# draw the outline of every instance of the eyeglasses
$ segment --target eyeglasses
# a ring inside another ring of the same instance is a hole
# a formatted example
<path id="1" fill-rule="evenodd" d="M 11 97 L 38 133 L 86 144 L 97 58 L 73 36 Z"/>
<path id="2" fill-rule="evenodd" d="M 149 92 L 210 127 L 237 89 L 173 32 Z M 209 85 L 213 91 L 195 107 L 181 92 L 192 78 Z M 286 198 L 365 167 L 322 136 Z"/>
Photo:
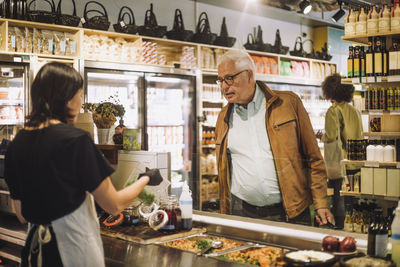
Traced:
<path id="1" fill-rule="evenodd" d="M 235 78 L 242 73 L 248 71 L 247 69 L 245 70 L 243 70 L 233 75 L 226 75 L 223 79 L 222 77 L 218 77 L 216 80 L 216 82 L 221 89 L 224 81 L 229 86 L 233 85 L 234 81 Z"/>

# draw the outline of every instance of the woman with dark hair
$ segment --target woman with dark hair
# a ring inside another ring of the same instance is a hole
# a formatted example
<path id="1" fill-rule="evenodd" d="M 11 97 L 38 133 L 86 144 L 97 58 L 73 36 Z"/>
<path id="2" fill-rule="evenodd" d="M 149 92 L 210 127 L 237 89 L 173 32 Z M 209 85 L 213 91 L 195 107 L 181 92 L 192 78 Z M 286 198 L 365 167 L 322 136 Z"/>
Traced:
<path id="1" fill-rule="evenodd" d="M 344 158 L 346 158 L 347 152 L 347 139 L 362 139 L 362 129 L 361 116 L 358 110 L 348 103 L 352 101 L 354 93 L 354 86 L 350 84 L 341 84 L 341 76 L 337 73 L 326 78 L 322 84 L 322 91 L 324 97 L 332 102 L 332 106 L 328 110 L 325 116 L 325 135 L 320 131 L 317 132 L 317 138 L 321 139 L 324 143 L 331 143 L 337 140 L 339 136 L 341 141 Z M 336 226 L 343 228 L 344 224 L 345 215 L 344 198 L 340 196 L 340 192 L 343 180 L 344 177 L 330 177 L 329 172 L 328 173 L 328 187 L 333 188 L 334 190 L 333 203 L 333 210 Z M 346 168 L 346 175 L 353 175 L 359 171 L 356 166 L 347 165 Z M 334 151 L 327 151 L 327 146 L 325 146 L 324 154 L 334 153 Z"/>
<path id="2" fill-rule="evenodd" d="M 20 130 L 7 150 L 5 161 L 5 177 L 17 216 L 21 222 L 30 222 L 30 227 L 25 246 L 22 252 L 22 266 L 49 266 L 53 267 L 64 266 L 94 266 L 105 266 L 102 244 L 93 199 L 107 212 L 114 215 L 118 214 L 136 198 L 146 185 L 157 185 L 161 183 L 162 177 L 156 168 L 141 174 L 136 182 L 122 190 L 116 191 L 109 177 L 114 170 L 105 160 L 87 132 L 73 126 L 83 101 L 83 79 L 77 71 L 67 65 L 59 63 L 48 63 L 41 68 L 33 82 L 31 91 L 32 107 L 24 129 Z"/>

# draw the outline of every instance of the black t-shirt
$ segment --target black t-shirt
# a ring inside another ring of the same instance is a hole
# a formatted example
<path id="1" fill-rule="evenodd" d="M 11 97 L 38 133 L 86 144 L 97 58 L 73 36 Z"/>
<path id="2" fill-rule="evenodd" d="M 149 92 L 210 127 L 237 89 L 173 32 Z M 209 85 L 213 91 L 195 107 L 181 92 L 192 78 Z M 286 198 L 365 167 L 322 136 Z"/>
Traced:
<path id="1" fill-rule="evenodd" d="M 21 130 L 16 136 L 7 151 L 5 159 L 5 178 L 10 190 L 11 198 L 21 200 L 22 214 L 29 222 L 37 224 L 45 224 L 68 214 L 72 212 L 80 206 L 86 197 L 86 191 L 91 192 L 99 186 L 101 182 L 114 171 L 104 158 L 90 137 L 88 133 L 80 129 L 64 124 L 56 124 L 42 129 L 32 130 Z"/>

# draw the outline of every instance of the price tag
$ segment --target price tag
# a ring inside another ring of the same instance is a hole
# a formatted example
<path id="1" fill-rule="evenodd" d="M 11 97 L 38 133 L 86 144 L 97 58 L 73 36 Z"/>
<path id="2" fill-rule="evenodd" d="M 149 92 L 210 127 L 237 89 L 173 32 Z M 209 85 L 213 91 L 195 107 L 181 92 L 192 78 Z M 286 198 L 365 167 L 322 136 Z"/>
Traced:
<path id="1" fill-rule="evenodd" d="M 124 28 L 126 26 L 124 22 L 125 21 L 120 21 L 120 26 Z"/>
<path id="2" fill-rule="evenodd" d="M 83 16 L 81 19 L 81 23 L 84 24 L 86 21 Z"/>
<path id="3" fill-rule="evenodd" d="M 355 84 L 359 84 L 360 82 L 360 78 L 352 78 L 352 83 Z"/>
<path id="4" fill-rule="evenodd" d="M 396 82 L 400 81 L 400 75 L 394 75 L 392 76 L 388 76 L 387 79 L 388 82 Z"/>
<path id="5" fill-rule="evenodd" d="M 362 83 L 366 83 L 367 81 L 367 77 L 362 77 Z"/>
<path id="6" fill-rule="evenodd" d="M 366 77 L 368 83 L 374 83 L 375 81 L 375 77 Z"/>
<path id="7" fill-rule="evenodd" d="M 378 168 L 379 166 L 379 162 L 377 161 L 365 161 L 365 164 L 363 164 L 367 167 L 374 167 Z"/>
<path id="8" fill-rule="evenodd" d="M 369 113 L 370 115 L 375 116 L 373 115 L 378 116 L 382 116 L 383 115 L 383 111 L 381 110 L 370 110 Z"/>
<path id="9" fill-rule="evenodd" d="M 380 77 L 375 77 L 376 79 L 375 80 L 377 83 L 382 82 L 382 78 Z"/>
<path id="10" fill-rule="evenodd" d="M 22 62 L 22 58 L 20 57 L 14 57 L 13 60 L 15 62 Z"/>
<path id="11" fill-rule="evenodd" d="M 398 110 L 391 110 L 390 113 L 392 115 L 400 115 L 400 111 Z"/>

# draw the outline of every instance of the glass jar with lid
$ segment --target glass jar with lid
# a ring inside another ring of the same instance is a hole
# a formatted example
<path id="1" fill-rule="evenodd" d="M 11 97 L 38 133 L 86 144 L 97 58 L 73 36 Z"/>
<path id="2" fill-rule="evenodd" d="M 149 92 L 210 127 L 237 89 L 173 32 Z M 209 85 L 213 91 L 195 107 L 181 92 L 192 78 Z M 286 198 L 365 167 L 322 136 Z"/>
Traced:
<path id="1" fill-rule="evenodd" d="M 161 231 L 169 232 L 173 232 L 178 231 L 182 229 L 182 225 L 181 210 L 179 206 L 179 204 L 177 196 L 173 195 L 172 195 L 160 201 L 160 210 L 164 210 L 168 216 L 168 221 L 161 229 Z"/>

